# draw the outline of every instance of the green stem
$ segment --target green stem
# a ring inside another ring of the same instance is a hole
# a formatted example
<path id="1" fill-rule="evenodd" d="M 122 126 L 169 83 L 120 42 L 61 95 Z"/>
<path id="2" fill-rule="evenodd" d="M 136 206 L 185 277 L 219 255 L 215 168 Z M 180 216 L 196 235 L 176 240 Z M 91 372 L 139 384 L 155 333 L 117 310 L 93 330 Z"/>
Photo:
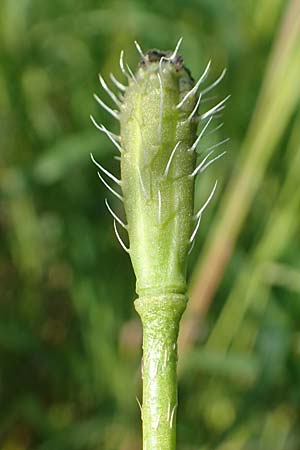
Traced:
<path id="1" fill-rule="evenodd" d="M 176 450 L 176 424 L 177 396 L 177 340 L 180 320 L 186 305 L 186 297 L 181 294 L 168 294 L 154 297 L 141 297 L 135 301 L 135 307 L 141 318 L 143 325 L 143 369 L 142 373 L 143 383 L 143 404 L 142 409 L 143 431 L 143 450 Z"/>

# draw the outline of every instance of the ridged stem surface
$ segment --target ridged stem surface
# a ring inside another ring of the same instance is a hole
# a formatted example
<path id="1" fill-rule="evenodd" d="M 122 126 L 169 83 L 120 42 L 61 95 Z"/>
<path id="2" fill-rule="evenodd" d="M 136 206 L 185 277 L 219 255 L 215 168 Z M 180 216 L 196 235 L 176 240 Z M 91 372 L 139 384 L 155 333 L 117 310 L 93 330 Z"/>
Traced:
<path id="1" fill-rule="evenodd" d="M 180 319 L 186 306 L 186 296 L 179 294 L 169 294 L 155 297 L 141 297 L 135 301 L 135 307 L 141 318 L 143 325 L 143 363 L 142 367 L 143 387 L 143 403 L 142 410 L 143 432 L 143 450 L 176 450 L 176 412 L 178 403 L 177 398 L 177 339 Z"/>

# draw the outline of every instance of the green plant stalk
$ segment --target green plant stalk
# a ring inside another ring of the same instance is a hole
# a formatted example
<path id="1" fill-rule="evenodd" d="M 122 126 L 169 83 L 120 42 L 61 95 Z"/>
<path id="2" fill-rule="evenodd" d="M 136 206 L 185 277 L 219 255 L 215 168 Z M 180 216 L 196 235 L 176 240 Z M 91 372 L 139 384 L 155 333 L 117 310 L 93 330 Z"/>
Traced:
<path id="1" fill-rule="evenodd" d="M 143 403 L 142 410 L 143 432 L 143 449 L 153 449 L 174 450 L 176 446 L 176 413 L 178 404 L 177 395 L 177 339 L 180 319 L 186 305 L 186 298 L 182 295 L 169 295 L 149 298 L 143 296 L 135 301 L 135 306 L 142 320 L 143 326 Z"/>
<path id="2" fill-rule="evenodd" d="M 199 116 L 198 109 L 201 98 L 197 91 L 209 72 L 210 62 L 196 84 L 178 53 L 179 42 L 173 53 L 151 50 L 144 55 L 137 45 L 142 58 L 135 75 L 125 66 L 122 53 L 119 66 L 129 82 L 127 87 L 115 82 L 123 92 L 120 101 L 108 88 L 101 76 L 100 83 L 120 108 L 120 113 L 109 108 L 96 96 L 97 102 L 120 121 L 121 128 L 120 137 L 116 137 L 93 121 L 99 129 L 107 134 L 121 152 L 121 180 L 117 179 L 94 160 L 103 174 L 109 177 L 122 188 L 122 196 L 114 191 L 116 196 L 124 202 L 127 224 L 123 223 L 107 205 L 115 220 L 114 225 L 117 237 L 124 249 L 129 253 L 136 277 L 136 291 L 138 295 L 135 306 L 143 325 L 143 404 L 141 408 L 143 427 L 143 450 L 175 450 L 176 444 L 177 377 L 177 342 L 180 319 L 186 306 L 186 272 L 187 258 L 200 223 L 202 213 L 213 194 L 215 186 L 210 197 L 201 210 L 194 214 L 194 177 L 214 161 L 207 161 L 212 151 L 197 165 L 197 146 L 210 122 L 210 118 L 226 100 L 221 102 L 203 116 Z M 124 244 L 118 231 L 117 223 L 127 230 L 129 238 L 129 248 Z M 200 119 L 208 119 L 197 138 L 197 127 Z M 119 139 L 120 144 L 114 140 Z"/>
<path id="3" fill-rule="evenodd" d="M 194 191 L 194 177 L 190 177 L 195 167 L 196 152 L 190 150 L 196 138 L 196 121 L 189 119 L 198 97 L 192 94 L 184 104 L 182 109 L 177 106 L 194 85 L 189 73 L 184 66 L 181 58 L 175 57 L 172 62 L 165 59 L 171 55 L 153 51 L 148 53 L 141 63 L 134 80 L 130 81 L 125 93 L 121 115 L 121 139 L 123 151 L 121 158 L 121 178 L 130 244 L 129 252 L 137 279 L 136 289 L 139 297 L 135 302 L 135 307 L 141 318 L 143 326 L 143 401 L 142 410 L 143 432 L 143 450 L 175 450 L 176 444 L 177 374 L 177 340 L 180 319 L 186 305 L 186 263 L 193 223 Z"/>

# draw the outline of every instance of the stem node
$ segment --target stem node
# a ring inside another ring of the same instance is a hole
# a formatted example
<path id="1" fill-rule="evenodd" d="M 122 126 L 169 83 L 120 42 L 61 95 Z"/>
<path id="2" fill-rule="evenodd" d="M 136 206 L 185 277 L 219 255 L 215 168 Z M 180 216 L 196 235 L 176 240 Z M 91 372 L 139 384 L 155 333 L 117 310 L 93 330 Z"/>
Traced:
<path id="1" fill-rule="evenodd" d="M 182 314 L 185 309 L 187 300 L 185 295 L 172 293 L 163 295 L 148 297 L 140 297 L 135 302 L 135 307 L 143 322 L 143 371 L 144 375 L 143 382 L 143 448 L 150 450 L 175 450 L 176 436 L 177 379 L 176 373 L 177 363 L 177 341 L 179 325 Z"/>

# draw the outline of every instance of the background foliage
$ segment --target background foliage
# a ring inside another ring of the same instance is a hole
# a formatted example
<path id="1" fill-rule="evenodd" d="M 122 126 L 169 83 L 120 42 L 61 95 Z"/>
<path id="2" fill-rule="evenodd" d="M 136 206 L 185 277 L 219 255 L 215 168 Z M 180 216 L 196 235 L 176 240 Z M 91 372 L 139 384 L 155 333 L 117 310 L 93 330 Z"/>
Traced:
<path id="1" fill-rule="evenodd" d="M 2 450 L 136 450 L 140 448 L 140 414 L 135 397 L 141 390 L 139 369 L 141 334 L 139 322 L 133 308 L 134 280 L 129 260 L 116 241 L 111 220 L 103 201 L 106 194 L 89 159 L 89 151 L 116 173 L 117 165 L 111 143 L 92 127 L 88 116 L 92 113 L 111 130 L 117 131 L 117 125 L 93 102 L 92 93 L 101 91 L 96 75 L 100 71 L 106 79 L 112 70 L 119 79 L 118 56 L 122 47 L 132 69 L 139 60 L 132 40 L 137 39 L 144 48 L 173 49 L 180 35 L 184 37 L 182 52 L 195 77 L 199 76 L 208 60 L 213 58 L 211 81 L 227 66 L 228 74 L 215 93 L 221 100 L 228 92 L 233 95 L 224 114 L 224 127 L 206 139 L 207 146 L 227 137 L 231 137 L 227 157 L 198 179 L 196 204 L 200 205 L 205 199 L 215 179 L 219 179 L 218 193 L 206 213 L 189 266 L 191 298 L 180 335 L 180 400 L 178 436 L 180 450 L 299 449 L 300 303 L 299 227 L 300 191 L 299 179 L 300 163 L 300 8 L 298 0 L 226 0 L 222 2 L 215 0 L 122 0 L 2 0 L 0 4 L 0 122 L 1 126 L 0 183 L 1 195 L 0 314 L 0 445 Z M 120 206 L 112 200 L 115 210 Z"/>

